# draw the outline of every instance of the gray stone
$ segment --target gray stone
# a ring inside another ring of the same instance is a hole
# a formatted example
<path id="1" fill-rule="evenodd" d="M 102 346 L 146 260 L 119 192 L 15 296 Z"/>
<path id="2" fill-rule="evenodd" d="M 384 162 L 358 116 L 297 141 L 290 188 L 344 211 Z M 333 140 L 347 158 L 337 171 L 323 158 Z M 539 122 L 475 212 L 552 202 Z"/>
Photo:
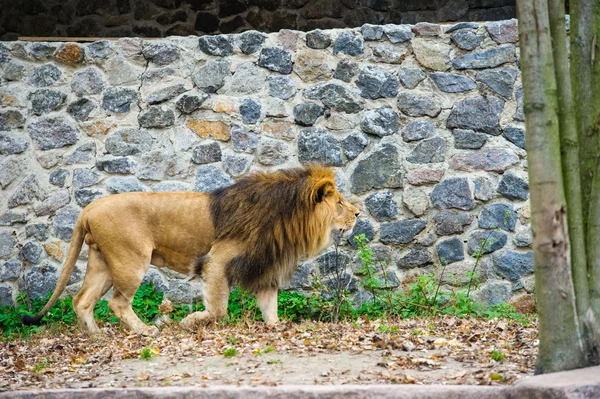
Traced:
<path id="1" fill-rule="evenodd" d="M 475 89 L 477 86 L 474 81 L 470 78 L 466 76 L 458 74 L 450 73 L 438 72 L 434 72 L 429 74 L 429 75 L 439 89 L 444 92 L 455 93 L 467 91 Z"/>
<path id="2" fill-rule="evenodd" d="M 117 156 L 122 156 L 133 155 L 149 151 L 152 147 L 153 140 L 151 134 L 144 130 L 134 129 L 122 129 L 106 137 L 105 146 L 108 153 Z"/>
<path id="3" fill-rule="evenodd" d="M 23 268 L 23 264 L 17 258 L 12 258 L 3 264 L 2 271 L 0 277 L 0 281 L 10 281 L 18 279 L 22 272 Z"/>
<path id="4" fill-rule="evenodd" d="M 154 186 L 154 192 L 168 192 L 187 191 L 191 191 L 191 185 L 187 183 L 176 181 L 164 181 L 160 182 Z"/>
<path id="5" fill-rule="evenodd" d="M 415 237 L 418 234 L 426 228 L 426 222 L 422 220 L 405 220 L 401 221 L 397 221 L 388 223 L 382 223 L 380 226 L 380 241 L 385 244 L 406 244 L 411 242 Z"/>
<path id="6" fill-rule="evenodd" d="M 261 32 L 253 31 L 247 31 L 237 35 L 237 44 L 241 51 L 245 54 L 252 54 L 261 49 L 263 44 L 267 37 L 267 35 Z"/>
<path id="7" fill-rule="evenodd" d="M 23 173 L 26 167 L 25 165 L 25 161 L 21 159 L 12 157 L 8 159 L 0 165 L 0 186 L 4 189 L 12 182 Z"/>
<path id="8" fill-rule="evenodd" d="M 404 269 L 411 269 L 417 267 L 423 267 L 428 265 L 433 264 L 433 259 L 431 253 L 427 249 L 420 246 L 413 246 L 406 252 L 401 255 L 396 261 L 397 267 Z"/>
<path id="9" fill-rule="evenodd" d="M 75 200 L 78 205 L 82 207 L 86 206 L 95 200 L 104 196 L 104 194 L 101 190 L 95 189 L 77 189 L 74 193 Z"/>
<path id="10" fill-rule="evenodd" d="M 41 201 L 44 197 L 44 192 L 40 186 L 37 176 L 35 174 L 31 174 L 23 181 L 8 199 L 8 207 L 11 208 L 15 207 L 19 205 L 31 204 L 36 199 Z"/>
<path id="11" fill-rule="evenodd" d="M 416 120 L 408 123 L 402 131 L 403 140 L 407 142 L 421 140 L 429 137 L 434 135 L 435 131 L 435 126 L 430 122 L 422 120 Z"/>
<path id="12" fill-rule="evenodd" d="M 264 139 L 260 142 L 257 154 L 258 156 L 258 160 L 261 164 L 269 166 L 276 165 L 280 165 L 286 162 L 290 155 L 290 151 L 288 146 L 286 143 L 276 140 L 272 140 Z"/>
<path id="13" fill-rule="evenodd" d="M 444 162 L 446 157 L 445 156 L 447 149 L 447 141 L 440 137 L 434 137 L 420 141 L 415 148 L 410 152 L 406 158 L 407 162 L 418 164 L 435 163 Z"/>
<path id="14" fill-rule="evenodd" d="M 169 43 L 154 43 L 143 47 L 142 52 L 145 59 L 159 66 L 167 65 L 173 63 L 181 58 L 180 49 L 176 45 Z"/>
<path id="15" fill-rule="evenodd" d="M 218 142 L 211 142 L 213 143 L 199 145 L 194 148 L 192 155 L 192 162 L 199 164 L 205 164 L 217 162 L 220 162 L 222 158 L 222 154 L 220 146 Z"/>
<path id="16" fill-rule="evenodd" d="M 253 124 L 257 123 L 260 118 L 261 112 L 262 107 L 260 101 L 258 99 L 246 98 L 239 107 L 239 111 L 242 117 L 243 124 Z"/>
<path id="17" fill-rule="evenodd" d="M 365 98 L 369 99 L 388 98 L 395 97 L 398 93 L 399 84 L 396 77 L 380 68 L 369 65 L 362 69 L 355 83 L 360 90 L 360 95 Z"/>
<path id="18" fill-rule="evenodd" d="M 511 296 L 511 285 L 510 283 L 498 280 L 492 280 L 483 285 L 477 293 L 477 302 L 485 303 L 489 305 L 496 305 L 505 302 L 509 300 Z"/>
<path id="19" fill-rule="evenodd" d="M 193 82 L 198 88 L 206 93 L 216 93 L 225 83 L 225 79 L 231 76 L 230 68 L 231 66 L 231 62 L 227 60 L 219 59 L 217 60 L 212 60 L 208 61 L 202 66 L 195 71 L 192 75 Z"/>
<path id="20" fill-rule="evenodd" d="M 533 273 L 534 269 L 533 262 L 533 251 L 520 252 L 509 250 L 494 253 L 492 257 L 496 272 L 501 276 L 513 281 L 517 280 L 521 277 L 528 274 Z"/>
<path id="21" fill-rule="evenodd" d="M 258 61 L 258 65 L 273 71 L 278 72 L 285 74 L 290 74 L 292 70 L 292 65 L 291 54 L 289 51 L 279 48 L 271 47 L 261 49 L 260 55 Z"/>
<path id="22" fill-rule="evenodd" d="M 415 117 L 420 116 L 425 116 L 436 117 L 441 111 L 441 104 L 437 96 L 431 94 L 418 91 L 408 91 L 406 92 L 401 92 L 397 98 L 397 105 L 400 111 L 406 115 Z"/>
<path id="23" fill-rule="evenodd" d="M 233 55 L 233 43 L 234 45 L 233 37 L 229 35 L 206 35 L 199 38 L 199 48 L 205 53 L 210 55 L 223 57 Z"/>
<path id="24" fill-rule="evenodd" d="M 241 155 L 225 154 L 222 159 L 223 165 L 224 170 L 232 176 L 234 177 L 238 177 L 245 173 L 248 170 L 252 163 L 252 158 L 245 156 Z"/>
<path id="25" fill-rule="evenodd" d="M 388 143 L 380 145 L 358 162 L 351 177 L 351 191 L 354 193 L 361 193 L 372 189 L 385 188 L 397 188 L 402 187 L 402 167 L 399 152 L 397 147 Z"/>
<path id="26" fill-rule="evenodd" d="M 152 128 L 157 128 L 166 127 L 174 125 L 175 121 L 175 116 L 174 112 L 170 109 L 164 106 L 160 106 L 150 106 L 149 108 L 142 110 L 138 116 L 138 121 L 141 127 Z"/>
<path id="27" fill-rule="evenodd" d="M 6 131 L 20 127 L 22 127 L 25 121 L 25 119 L 21 113 L 16 110 L 5 110 L 0 112 L 0 131 Z"/>
<path id="28" fill-rule="evenodd" d="M 202 286 L 197 283 L 191 283 L 186 281 L 176 280 L 170 280 L 168 290 L 166 293 L 166 295 L 169 299 L 175 303 L 182 303 L 187 304 L 198 303 L 202 300 L 203 296 Z"/>
<path id="29" fill-rule="evenodd" d="M 515 173 L 509 171 L 504 174 L 498 186 L 497 192 L 509 200 L 518 201 L 523 201 L 528 199 L 529 195 L 528 182 L 515 174 Z"/>
<path id="30" fill-rule="evenodd" d="M 412 40 L 411 44 L 415 59 L 417 60 L 419 64 L 429 69 L 437 71 L 448 71 L 451 67 L 451 62 L 450 55 L 453 49 L 452 46 L 442 41 L 437 40 L 433 41 L 426 38 L 419 37 Z"/>
<path id="31" fill-rule="evenodd" d="M 146 187 L 140 183 L 138 179 L 134 177 L 112 177 L 106 180 L 106 187 L 110 192 L 115 194 L 129 192 L 143 192 L 148 191 Z"/>
<path id="32" fill-rule="evenodd" d="M 289 286 L 290 289 L 309 288 L 313 288 L 313 282 L 311 276 L 313 272 L 313 266 L 312 262 L 305 262 L 300 265 L 292 277 Z"/>
<path id="33" fill-rule="evenodd" d="M 29 223 L 25 229 L 27 237 L 33 237 L 40 241 L 44 241 L 48 238 L 49 234 L 49 225 L 46 223 Z"/>
<path id="34" fill-rule="evenodd" d="M 460 22 L 450 27 L 445 30 L 445 33 L 450 33 L 458 30 L 465 29 L 477 29 L 479 26 L 479 24 L 474 22 Z"/>
<path id="35" fill-rule="evenodd" d="M 441 264 L 444 265 L 452 264 L 452 263 L 464 260 L 464 250 L 463 243 L 461 239 L 456 237 L 441 242 L 436 245 L 437 254 Z"/>
<path id="36" fill-rule="evenodd" d="M 454 155 L 450 160 L 450 164 L 454 169 L 466 171 L 484 170 L 497 172 L 501 173 L 510 167 L 517 164 L 519 162 L 519 158 L 512 150 L 505 148 L 485 148 L 478 150 L 459 153 Z"/>
<path id="37" fill-rule="evenodd" d="M 9 259 L 14 255 L 17 243 L 16 233 L 14 236 L 12 231 L 0 230 L 0 259 Z"/>
<path id="38" fill-rule="evenodd" d="M 485 145 L 488 139 L 488 135 L 481 133 L 476 132 L 472 130 L 462 129 L 453 129 L 452 133 L 454 137 L 455 148 L 460 149 L 479 149 Z"/>
<path id="39" fill-rule="evenodd" d="M 71 87 L 73 91 L 77 96 L 81 97 L 85 95 L 97 94 L 101 93 L 103 89 L 103 85 L 102 76 L 100 72 L 95 68 L 90 67 L 78 72 L 74 72 L 71 82 Z"/>
<path id="40" fill-rule="evenodd" d="M 488 254 L 503 248 L 507 242 L 507 235 L 503 232 L 495 230 L 475 230 L 469 234 L 467 248 L 468 254 L 478 256 Z"/>
<path id="41" fill-rule="evenodd" d="M 528 226 L 520 226 L 517 230 L 513 238 L 514 244 L 518 247 L 531 247 L 533 238 L 531 228 Z"/>
<path id="42" fill-rule="evenodd" d="M 97 107 L 96 102 L 86 98 L 82 98 L 77 100 L 70 104 L 67 108 L 67 112 L 75 119 L 79 121 L 86 121 L 93 110 L 94 111 Z"/>
<path id="43" fill-rule="evenodd" d="M 101 40 L 88 44 L 87 48 L 91 57 L 95 59 L 105 59 L 110 53 L 110 44 L 108 40 Z"/>
<path id="44" fill-rule="evenodd" d="M 68 165 L 80 163 L 86 163 L 91 161 L 94 156 L 95 158 L 96 151 L 96 147 L 95 142 L 90 142 L 83 144 L 70 154 L 65 157 L 65 163 Z"/>
<path id="45" fill-rule="evenodd" d="M 495 67 L 507 63 L 517 61 L 517 58 L 514 45 L 504 45 L 492 48 L 459 56 L 455 58 L 452 64 L 455 69 L 482 69 Z"/>
<path id="46" fill-rule="evenodd" d="M 427 77 L 426 73 L 422 69 L 418 68 L 399 68 L 397 74 L 400 82 L 405 88 L 409 89 L 413 89 L 422 81 Z"/>
<path id="47" fill-rule="evenodd" d="M 407 41 L 411 39 L 412 35 L 412 29 L 410 25 L 398 25 L 388 24 L 383 26 L 384 32 L 386 36 L 391 43 L 402 43 Z"/>
<path id="48" fill-rule="evenodd" d="M 30 263 L 34 264 L 38 263 L 40 259 L 43 251 L 42 245 L 35 241 L 31 241 L 23 245 L 19 252 L 19 259 Z"/>
<path id="49" fill-rule="evenodd" d="M 331 82 L 323 82 L 310 87 L 305 88 L 303 91 L 303 97 L 310 99 L 320 99 L 325 106 L 335 111 L 347 113 L 357 113 L 364 108 L 364 104 L 351 89 L 343 85 Z"/>
<path id="50" fill-rule="evenodd" d="M 466 227 L 472 223 L 473 218 L 470 214 L 462 212 L 450 211 L 445 210 L 437 213 L 433 218 L 436 230 L 436 234 L 443 236 L 463 233 Z"/>
<path id="51" fill-rule="evenodd" d="M 315 29 L 306 33 L 306 43 L 307 47 L 315 49 L 324 49 L 328 48 L 331 44 L 331 38 L 329 34 L 319 29 Z"/>
<path id="52" fill-rule="evenodd" d="M 43 60 L 48 58 L 54 54 L 57 48 L 56 44 L 52 43 L 42 42 L 34 42 L 31 47 L 31 55 L 37 60 Z"/>
<path id="53" fill-rule="evenodd" d="M 341 80 L 345 82 L 350 82 L 355 75 L 358 71 L 358 64 L 347 60 L 340 60 L 337 65 L 333 77 L 337 79 Z"/>
<path id="54" fill-rule="evenodd" d="M 237 94 L 244 94 L 257 93 L 264 87 L 265 79 L 265 73 L 263 69 L 257 66 L 252 62 L 245 62 L 239 65 L 238 65 L 231 80 L 230 89 L 231 92 Z"/>
<path id="55" fill-rule="evenodd" d="M 315 262 L 318 267 L 319 271 L 322 276 L 325 276 L 333 274 L 344 271 L 346 267 L 350 262 L 350 257 L 342 252 L 337 253 L 334 251 L 328 251 L 315 259 Z"/>
<path id="56" fill-rule="evenodd" d="M 214 166 L 207 166 L 199 166 L 196 171 L 196 177 L 194 191 L 199 192 L 210 192 L 223 187 L 226 187 L 232 184 L 231 179 L 220 169 Z"/>
<path id="57" fill-rule="evenodd" d="M 398 115 L 393 111 L 391 107 L 386 105 L 380 108 L 370 110 L 364 113 L 363 118 L 360 123 L 360 126 L 363 131 L 380 137 L 388 136 L 397 132 L 398 130 Z"/>
<path id="58" fill-rule="evenodd" d="M 63 187 L 66 179 L 70 174 L 68 170 L 62 169 L 57 169 L 50 174 L 49 179 L 50 184 L 55 185 L 53 186 Z"/>
<path id="59" fill-rule="evenodd" d="M 345 137 L 341 142 L 342 150 L 347 159 L 352 160 L 356 158 L 366 147 L 368 145 L 369 141 L 368 137 L 362 132 L 355 132 Z"/>
<path id="60" fill-rule="evenodd" d="M 136 67 L 122 57 L 118 56 L 110 59 L 103 65 L 110 85 L 115 86 L 135 84 L 139 87 L 140 79 L 144 79 L 146 74 L 140 69 Z"/>
<path id="61" fill-rule="evenodd" d="M 76 188 L 82 188 L 94 185 L 102 179 L 101 175 L 90 169 L 84 168 L 76 168 L 73 172 L 73 186 Z"/>
<path id="62" fill-rule="evenodd" d="M 455 177 L 456 178 L 447 178 L 436 185 L 430 195 L 432 203 L 436 208 L 443 209 L 448 209 L 452 208 L 464 210 L 471 210 L 475 205 L 472 192 L 467 179 Z"/>
<path id="63" fill-rule="evenodd" d="M 182 176 L 187 172 L 188 163 L 183 159 L 174 150 L 156 150 L 142 154 L 141 159 L 140 157 L 137 177 L 141 179 L 152 180 L 160 180 Z"/>
<path id="64" fill-rule="evenodd" d="M 166 292 L 168 288 L 163 278 L 160 273 L 153 269 L 149 269 L 142 280 L 141 284 L 151 284 L 157 292 Z"/>
<path id="65" fill-rule="evenodd" d="M 341 150 L 339 142 L 323 128 L 306 128 L 301 131 L 298 137 L 298 160 L 302 163 L 318 162 L 330 166 L 343 166 L 343 161 L 341 155 Z"/>
<path id="66" fill-rule="evenodd" d="M 258 145 L 259 139 L 259 135 L 253 132 L 247 131 L 235 125 L 231 130 L 231 135 L 230 139 L 232 144 L 233 150 L 237 152 L 254 153 Z"/>
<path id="67" fill-rule="evenodd" d="M 41 115 L 57 109 L 63 104 L 66 99 L 66 94 L 60 91 L 48 89 L 40 89 L 32 92 L 28 95 L 28 99 L 31 104 L 31 111 L 36 115 Z"/>
<path id="68" fill-rule="evenodd" d="M 10 52 L 8 48 L 2 44 L 0 44 L 0 64 L 4 64 L 6 62 L 10 59 Z"/>
<path id="69" fill-rule="evenodd" d="M 526 149 L 526 138 L 524 130 L 513 126 L 506 126 L 503 131 L 503 137 L 518 147 L 522 149 Z"/>
<path id="70" fill-rule="evenodd" d="M 488 201 L 494 198 L 496 194 L 496 183 L 489 178 L 484 176 L 481 176 L 474 179 L 475 199 L 483 201 Z"/>
<path id="71" fill-rule="evenodd" d="M 55 267 L 48 262 L 45 262 L 38 266 L 35 266 L 28 270 L 24 276 L 24 290 L 27 292 L 30 299 L 43 299 L 47 297 L 50 292 L 55 290 L 58 279 L 57 268 Z"/>
<path id="72" fill-rule="evenodd" d="M 394 199 L 394 194 L 388 190 L 382 190 L 380 191 L 376 191 L 369 195 L 365 200 L 365 205 L 372 216 L 379 221 L 386 221 L 393 220 L 398 215 L 399 211 L 398 207 Z"/>
<path id="73" fill-rule="evenodd" d="M 364 234 L 367 241 L 371 241 L 374 238 L 375 234 L 374 230 L 371 224 L 368 220 L 364 219 L 357 219 L 357 220 L 348 238 L 348 242 L 353 248 L 358 249 L 358 243 L 354 238 L 362 234 Z"/>
<path id="74" fill-rule="evenodd" d="M 454 104 L 447 120 L 447 128 L 453 128 L 468 129 L 493 135 L 501 135 L 499 120 L 504 108 L 504 101 L 496 97 L 485 97 L 479 96 L 477 97 L 469 97 Z"/>
<path id="75" fill-rule="evenodd" d="M 376 41 L 381 39 L 383 35 L 383 27 L 379 25 L 366 24 L 361 27 L 361 33 L 364 39 L 364 40 L 371 41 Z"/>
<path id="76" fill-rule="evenodd" d="M 25 213 L 16 212 L 11 210 L 8 210 L 1 215 L 0 216 L 0 226 L 10 226 L 16 224 L 22 224 L 26 223 L 29 219 L 29 214 Z"/>
<path id="77" fill-rule="evenodd" d="M 503 203 L 494 203 L 496 204 L 485 205 L 478 218 L 478 227 L 484 229 L 497 229 L 497 228 L 508 231 L 514 231 L 517 219 L 517 214 L 513 209 L 512 205 Z"/>
<path id="78" fill-rule="evenodd" d="M 56 216 L 54 218 L 52 226 L 53 234 L 60 239 L 64 241 L 70 241 L 76 221 L 80 213 L 80 209 L 73 205 L 67 205 L 56 212 Z"/>
<path id="79" fill-rule="evenodd" d="M 61 71 L 55 65 L 51 64 L 44 64 L 39 66 L 32 70 L 29 77 L 29 81 L 31 85 L 38 87 L 47 87 L 52 85 L 58 81 L 61 77 Z"/>
<path id="80" fill-rule="evenodd" d="M 412 27 L 412 31 L 417 35 L 421 36 L 432 37 L 439 36 L 441 33 L 441 27 L 439 24 L 435 24 L 426 22 L 419 22 Z"/>
<path id="81" fill-rule="evenodd" d="M 296 105 L 293 110 L 294 114 L 294 118 L 296 123 L 302 126 L 311 126 L 315 123 L 318 118 L 324 114 L 325 109 L 319 105 L 314 103 L 302 103 Z"/>
<path id="82" fill-rule="evenodd" d="M 476 75 L 476 79 L 484 83 L 491 88 L 494 92 L 507 99 L 511 99 L 514 85 L 519 70 L 515 68 L 501 68 L 494 70 L 487 70 L 479 71 Z"/>
<path id="83" fill-rule="evenodd" d="M 178 110 L 185 114 L 189 114 L 199 109 L 202 105 L 210 96 L 204 93 L 199 94 L 201 95 L 184 95 L 179 98 L 176 102 L 176 106 Z"/>
<path id="84" fill-rule="evenodd" d="M 484 39 L 484 35 L 480 35 L 470 30 L 459 30 L 452 34 L 451 37 L 452 42 L 460 49 L 470 51 L 476 48 L 482 43 Z"/>
<path id="85" fill-rule="evenodd" d="M 149 104 L 158 104 L 164 102 L 173 98 L 187 91 L 184 84 L 175 84 L 155 90 L 147 97 L 146 102 Z"/>
<path id="86" fill-rule="evenodd" d="M 335 55 L 341 52 L 342 53 L 347 55 L 354 56 L 362 55 L 364 52 L 364 40 L 362 36 L 354 32 L 342 31 L 335 40 L 333 46 L 333 54 Z"/>
<path id="87" fill-rule="evenodd" d="M 59 209 L 65 206 L 70 203 L 70 194 L 68 189 L 61 189 L 49 195 L 45 200 L 40 203 L 36 203 L 33 208 L 36 215 L 39 216 L 52 215 Z"/>
<path id="88" fill-rule="evenodd" d="M 323 280 L 323 287 L 320 294 L 323 298 L 330 301 L 334 299 L 332 293 L 333 293 L 341 287 L 352 293 L 357 291 L 358 282 L 357 278 L 352 275 L 348 273 L 342 273 L 339 277 L 335 276 L 329 279 Z"/>
<path id="89" fill-rule="evenodd" d="M 270 96 L 286 100 L 294 97 L 297 91 L 296 84 L 293 78 L 289 76 L 273 75 L 269 75 L 267 78 L 269 93 Z"/>
<path id="90" fill-rule="evenodd" d="M 361 308 L 363 304 L 369 304 L 373 303 L 374 299 L 374 295 L 370 292 L 366 291 L 358 291 L 354 297 L 353 299 L 354 307 L 357 308 Z"/>
<path id="91" fill-rule="evenodd" d="M 487 22 L 486 21 L 485 26 L 492 39 L 498 44 L 513 43 L 517 43 L 519 38 L 518 37 L 518 24 L 516 19 L 515 19 L 501 21 Z"/>
<path id="92" fill-rule="evenodd" d="M 137 91 L 132 89 L 120 87 L 110 87 L 103 91 L 102 106 L 105 110 L 117 113 L 122 113 L 129 112 L 131 108 L 131 104 L 137 102 L 139 95 Z"/>
<path id="93" fill-rule="evenodd" d="M 26 73 L 26 68 L 23 64 L 11 61 L 4 66 L 4 78 L 9 81 L 20 81 L 25 77 Z"/>
<path id="94" fill-rule="evenodd" d="M 517 109 L 514 115 L 513 114 L 513 119 L 519 121 L 524 122 L 523 101 L 523 88 L 522 86 L 518 86 L 515 92 L 515 97 L 517 104 Z"/>
<path id="95" fill-rule="evenodd" d="M 95 165 L 98 170 L 103 171 L 109 173 L 128 174 L 133 173 L 137 170 L 137 162 L 134 160 L 127 157 L 106 157 L 108 158 L 99 159 Z"/>

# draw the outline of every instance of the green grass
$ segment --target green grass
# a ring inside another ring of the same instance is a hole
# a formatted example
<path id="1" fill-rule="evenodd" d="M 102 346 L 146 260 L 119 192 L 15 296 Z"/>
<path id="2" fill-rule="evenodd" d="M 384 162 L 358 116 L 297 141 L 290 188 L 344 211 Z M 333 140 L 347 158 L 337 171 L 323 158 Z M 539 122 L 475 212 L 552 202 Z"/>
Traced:
<path id="1" fill-rule="evenodd" d="M 232 357 L 237 355 L 237 350 L 233 347 L 229 347 L 223 352 L 223 356 L 227 358 L 230 357 Z"/>
<path id="2" fill-rule="evenodd" d="M 500 361 L 504 360 L 505 356 L 503 353 L 497 350 L 493 350 L 490 356 L 491 359 L 496 361 Z"/>
<path id="3" fill-rule="evenodd" d="M 144 347 L 140 352 L 140 359 L 145 360 L 149 360 L 153 357 L 151 349 L 147 347 Z"/>

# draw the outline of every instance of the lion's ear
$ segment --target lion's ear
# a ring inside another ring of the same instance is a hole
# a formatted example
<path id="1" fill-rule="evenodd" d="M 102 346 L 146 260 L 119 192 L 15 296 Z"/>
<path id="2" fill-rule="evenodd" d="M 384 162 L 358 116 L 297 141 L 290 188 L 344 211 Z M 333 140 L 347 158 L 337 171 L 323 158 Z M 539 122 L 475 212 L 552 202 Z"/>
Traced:
<path id="1" fill-rule="evenodd" d="M 315 190 L 313 196 L 315 203 L 319 203 L 323 201 L 326 197 L 332 195 L 335 191 L 335 185 L 329 180 L 320 180 L 315 186 Z"/>

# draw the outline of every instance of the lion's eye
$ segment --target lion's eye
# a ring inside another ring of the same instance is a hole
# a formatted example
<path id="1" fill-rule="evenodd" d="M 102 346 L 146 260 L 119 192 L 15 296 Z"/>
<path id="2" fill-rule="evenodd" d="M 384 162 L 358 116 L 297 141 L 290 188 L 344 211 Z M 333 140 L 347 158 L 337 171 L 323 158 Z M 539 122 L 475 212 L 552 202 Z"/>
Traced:
<path id="1" fill-rule="evenodd" d="M 342 199 L 341 201 L 340 199 L 338 202 L 339 205 L 342 205 L 343 203 Z"/>

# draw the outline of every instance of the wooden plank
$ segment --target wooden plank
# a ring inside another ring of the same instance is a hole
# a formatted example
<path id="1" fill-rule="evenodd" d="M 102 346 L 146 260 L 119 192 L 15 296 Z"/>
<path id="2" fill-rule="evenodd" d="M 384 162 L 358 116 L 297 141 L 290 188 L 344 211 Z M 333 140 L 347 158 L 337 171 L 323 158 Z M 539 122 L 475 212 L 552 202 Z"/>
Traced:
<path id="1" fill-rule="evenodd" d="M 93 42 L 101 40 L 119 40 L 121 37 L 31 37 L 26 36 L 17 38 L 19 41 L 40 42 Z M 141 39 L 146 40 L 158 40 L 163 38 L 155 38 L 157 37 L 149 38 L 141 37 Z"/>

